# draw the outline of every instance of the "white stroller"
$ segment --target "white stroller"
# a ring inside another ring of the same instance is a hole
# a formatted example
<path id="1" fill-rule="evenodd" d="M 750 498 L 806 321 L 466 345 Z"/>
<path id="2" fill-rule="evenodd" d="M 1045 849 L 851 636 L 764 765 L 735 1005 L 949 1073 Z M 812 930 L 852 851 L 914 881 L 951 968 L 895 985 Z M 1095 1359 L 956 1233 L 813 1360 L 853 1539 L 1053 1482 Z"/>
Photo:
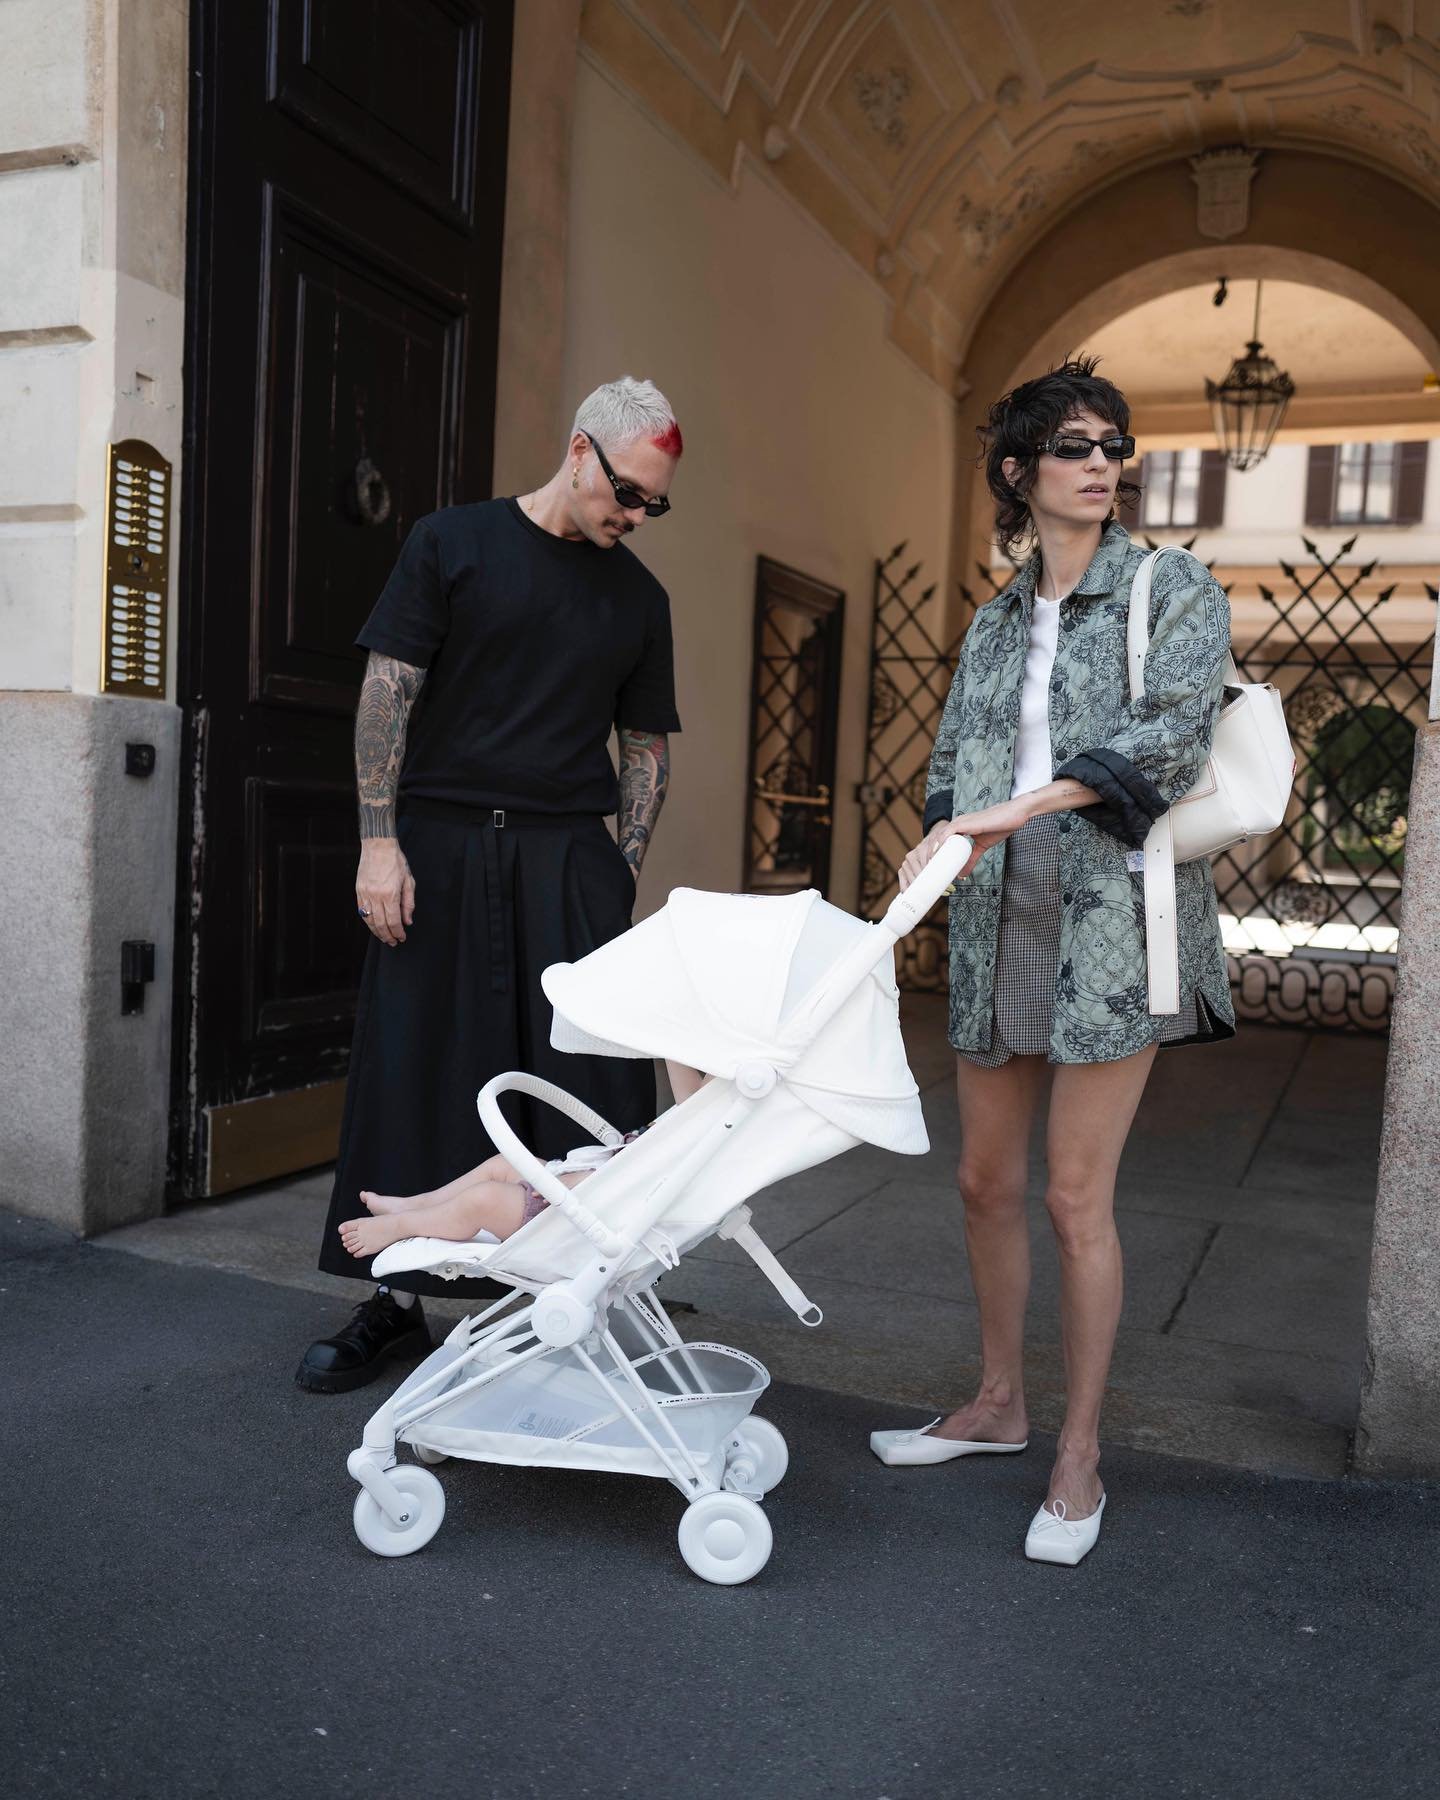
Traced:
<path id="1" fill-rule="evenodd" d="M 430 1542 L 445 1515 L 444 1488 L 428 1468 L 396 1462 L 402 1442 L 426 1465 L 454 1457 L 495 1463 L 603 1470 L 667 1478 L 689 1502 L 678 1529 L 681 1556 L 698 1576 L 727 1585 L 751 1579 L 770 1557 L 772 1528 L 759 1502 L 783 1477 L 789 1459 L 781 1433 L 751 1412 L 770 1379 L 756 1359 L 720 1344 L 682 1342 L 652 1288 L 686 1251 L 714 1233 L 743 1247 L 806 1325 L 822 1318 L 752 1228 L 748 1197 L 865 1141 L 904 1154 L 924 1154 L 929 1144 L 899 1025 L 892 948 L 929 910 L 966 861 L 970 843 L 952 837 L 878 925 L 862 922 L 812 892 L 765 898 L 674 890 L 663 910 L 577 963 L 549 967 L 542 982 L 554 1009 L 553 1045 L 571 1051 L 672 1058 L 714 1077 L 572 1191 L 519 1141 L 499 1110 L 503 1093 L 526 1093 L 563 1111 L 602 1145 L 619 1145 L 619 1132 L 556 1086 L 518 1072 L 495 1077 L 478 1095 L 479 1112 L 496 1147 L 551 1205 L 503 1242 L 402 1239 L 375 1257 L 377 1277 L 424 1269 L 449 1278 L 485 1274 L 513 1292 L 459 1325 L 374 1414 L 347 1466 L 359 1486 L 353 1521 L 361 1542 L 381 1556 L 405 1556 Z"/>

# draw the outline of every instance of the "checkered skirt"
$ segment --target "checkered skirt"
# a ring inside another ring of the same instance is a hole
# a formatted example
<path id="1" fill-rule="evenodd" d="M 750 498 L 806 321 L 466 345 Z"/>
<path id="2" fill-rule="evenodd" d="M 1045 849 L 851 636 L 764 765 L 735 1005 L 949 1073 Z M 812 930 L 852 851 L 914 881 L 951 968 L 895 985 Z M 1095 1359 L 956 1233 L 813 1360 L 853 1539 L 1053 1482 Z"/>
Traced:
<path id="1" fill-rule="evenodd" d="M 997 954 L 991 1050 L 958 1052 L 977 1067 L 1000 1067 L 1016 1055 L 1049 1055 L 1051 1041 L 1062 921 L 1059 814 L 1043 814 L 1033 818 L 1008 838 Z M 1199 1028 L 1194 995 L 1184 998 L 1179 1014 L 1157 1020 L 1157 1044 L 1195 1037 Z"/>

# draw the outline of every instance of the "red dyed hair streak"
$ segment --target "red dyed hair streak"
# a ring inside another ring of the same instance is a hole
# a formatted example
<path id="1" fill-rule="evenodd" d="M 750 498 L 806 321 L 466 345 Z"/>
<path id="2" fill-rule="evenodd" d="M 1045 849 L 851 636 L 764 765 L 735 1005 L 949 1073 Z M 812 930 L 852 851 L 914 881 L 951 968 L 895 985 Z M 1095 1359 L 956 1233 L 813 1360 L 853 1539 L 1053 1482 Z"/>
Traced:
<path id="1" fill-rule="evenodd" d="M 663 434 L 650 440 L 655 447 L 671 457 L 678 459 L 683 453 L 684 446 L 682 434 L 678 423 L 672 420 L 671 424 Z"/>

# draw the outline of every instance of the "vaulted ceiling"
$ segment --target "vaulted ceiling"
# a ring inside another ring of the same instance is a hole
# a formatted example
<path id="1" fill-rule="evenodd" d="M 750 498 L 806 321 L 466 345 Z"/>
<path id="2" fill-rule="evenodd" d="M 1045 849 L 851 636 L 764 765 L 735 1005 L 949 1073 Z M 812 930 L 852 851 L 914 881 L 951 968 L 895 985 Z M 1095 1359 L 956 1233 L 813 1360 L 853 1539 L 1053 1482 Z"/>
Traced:
<path id="1" fill-rule="evenodd" d="M 1440 0 L 1107 0 L 1095 7 L 1054 0 L 585 0 L 581 35 L 589 53 L 726 179 L 737 180 L 745 158 L 755 158 L 887 292 L 893 338 L 936 379 L 961 392 L 966 350 L 976 320 L 1019 260 L 1083 199 L 1137 171 L 1224 145 L 1318 150 L 1380 169 L 1440 207 Z"/>

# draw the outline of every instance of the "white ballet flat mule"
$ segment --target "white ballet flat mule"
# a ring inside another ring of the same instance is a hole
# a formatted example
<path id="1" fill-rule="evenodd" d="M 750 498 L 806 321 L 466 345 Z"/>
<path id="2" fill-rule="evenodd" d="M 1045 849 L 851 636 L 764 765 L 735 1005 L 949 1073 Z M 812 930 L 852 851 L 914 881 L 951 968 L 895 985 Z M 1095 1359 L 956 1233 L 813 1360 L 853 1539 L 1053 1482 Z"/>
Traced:
<path id="1" fill-rule="evenodd" d="M 1098 1541 L 1106 1497 L 1103 1493 L 1098 1508 L 1089 1516 L 1077 1519 L 1069 1518 L 1064 1500 L 1055 1502 L 1056 1510 L 1044 1505 L 1037 1511 L 1028 1529 L 1025 1545 L 1025 1556 L 1031 1560 L 1071 1566 L 1077 1565 Z"/>
<path id="2" fill-rule="evenodd" d="M 888 1466 L 913 1466 L 937 1464 L 968 1455 L 1019 1453 L 1027 1448 L 1028 1440 L 1014 1444 L 936 1438 L 928 1434 L 940 1420 L 939 1415 L 924 1428 L 906 1430 L 878 1430 L 870 1434 L 870 1446 L 874 1454 Z"/>

